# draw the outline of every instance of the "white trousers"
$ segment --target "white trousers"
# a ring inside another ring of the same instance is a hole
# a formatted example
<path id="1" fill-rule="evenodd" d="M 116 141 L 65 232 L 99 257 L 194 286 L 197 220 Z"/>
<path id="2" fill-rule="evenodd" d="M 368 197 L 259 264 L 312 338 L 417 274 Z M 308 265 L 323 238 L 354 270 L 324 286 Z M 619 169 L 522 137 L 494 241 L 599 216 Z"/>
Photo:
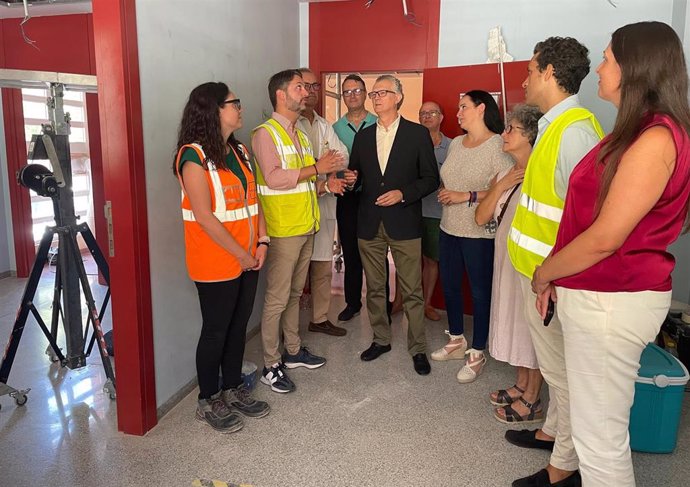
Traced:
<path id="1" fill-rule="evenodd" d="M 573 440 L 580 462 L 580 470 L 584 487 L 635 487 L 635 482 L 629 443 L 629 421 L 641 353 L 647 344 L 655 339 L 670 307 L 671 292 L 606 293 L 558 288 L 557 314 L 562 322 L 568 387 L 570 394 L 570 413 Z"/>
<path id="2" fill-rule="evenodd" d="M 524 311 L 529 327 L 540 370 L 549 388 L 549 405 L 545 422 L 542 428 L 543 432 L 555 438 L 554 449 L 549 462 L 554 467 L 568 471 L 574 471 L 578 469 L 578 458 L 571 435 L 570 404 L 565 363 L 563 332 L 562 327 L 557 314 L 546 328 L 536 309 L 536 295 L 532 292 L 530 279 L 520 274 L 521 289 L 525 302 Z"/>

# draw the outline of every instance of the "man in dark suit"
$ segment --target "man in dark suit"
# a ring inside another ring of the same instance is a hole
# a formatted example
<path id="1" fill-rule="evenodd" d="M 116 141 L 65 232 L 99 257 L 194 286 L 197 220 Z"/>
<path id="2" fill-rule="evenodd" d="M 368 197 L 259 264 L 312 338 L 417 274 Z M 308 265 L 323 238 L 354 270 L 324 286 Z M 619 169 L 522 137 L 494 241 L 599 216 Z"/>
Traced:
<path id="1" fill-rule="evenodd" d="M 402 84 L 392 75 L 383 75 L 378 78 L 369 95 L 379 118 L 377 123 L 358 132 L 354 140 L 349 168 L 358 172 L 358 182 L 362 188 L 358 217 L 358 243 L 367 282 L 367 306 L 374 337 L 372 345 L 360 355 L 362 360 L 371 361 L 390 350 L 391 331 L 387 316 L 385 291 L 386 271 L 385 266 L 387 250 L 390 246 L 398 275 L 403 297 L 403 306 L 408 322 L 408 350 L 413 357 L 414 369 L 423 376 L 431 371 L 426 354 L 426 345 L 421 273 L 422 198 L 439 188 L 439 174 L 429 130 L 422 126 L 404 119 L 397 113 L 403 99 Z"/>

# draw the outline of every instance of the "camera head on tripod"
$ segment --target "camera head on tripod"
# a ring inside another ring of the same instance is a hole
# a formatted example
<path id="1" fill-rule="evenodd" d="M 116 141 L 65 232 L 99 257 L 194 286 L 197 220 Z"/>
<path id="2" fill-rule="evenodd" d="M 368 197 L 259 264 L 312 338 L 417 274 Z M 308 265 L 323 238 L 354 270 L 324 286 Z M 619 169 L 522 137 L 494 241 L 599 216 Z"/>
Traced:
<path id="1" fill-rule="evenodd" d="M 28 164 L 17 172 L 17 180 L 19 184 L 29 189 L 34 191 L 41 196 L 55 198 L 58 196 L 58 183 L 53 172 L 44 166 L 39 164 Z"/>

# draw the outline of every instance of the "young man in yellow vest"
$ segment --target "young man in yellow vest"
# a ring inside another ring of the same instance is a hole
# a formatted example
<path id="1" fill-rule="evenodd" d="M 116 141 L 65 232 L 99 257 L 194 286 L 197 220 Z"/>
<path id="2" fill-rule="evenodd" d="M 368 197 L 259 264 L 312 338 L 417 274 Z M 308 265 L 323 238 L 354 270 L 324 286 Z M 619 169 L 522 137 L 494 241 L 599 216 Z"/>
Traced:
<path id="1" fill-rule="evenodd" d="M 556 315 L 546 327 L 535 309 L 536 295 L 532 292 L 530 283 L 535 269 L 548 255 L 554 245 L 562 213 L 570 173 L 577 164 L 603 136 L 601 127 L 592 113 L 580 105 L 577 95 L 582 81 L 590 71 L 590 64 L 587 48 L 572 38 L 551 37 L 537 44 L 528 66 L 528 75 L 523 84 L 527 104 L 537 106 L 544 115 L 538 122 L 539 132 L 528 165 L 516 214 L 512 223 L 508 240 L 508 251 L 512 264 L 521 276 L 521 285 L 530 331 L 542 374 L 549 387 L 550 401 L 546 421 L 540 430 L 513 430 L 506 432 L 506 440 L 519 446 L 533 448 L 553 449 L 549 465 L 535 474 L 512 482 L 514 487 L 541 486 L 576 487 L 581 485 L 577 457 L 571 437 L 569 401 L 561 324 Z M 538 406 L 535 399 L 523 396 L 511 406 L 521 415 L 525 415 Z"/>
<path id="2" fill-rule="evenodd" d="M 343 156 L 329 150 L 316 161 L 309 141 L 305 134 L 296 127 L 296 122 L 308 96 L 301 74 L 296 70 L 286 70 L 271 76 L 268 87 L 269 95 L 274 111 L 269 119 L 252 132 L 252 147 L 256 163 L 256 178 L 258 194 L 263 209 L 271 247 L 266 260 L 267 284 L 261 326 L 265 366 L 260 380 L 275 392 L 290 393 L 296 388 L 283 369 L 301 367 L 315 369 L 325 364 L 326 360 L 309 352 L 301 343 L 299 333 L 299 303 L 312 253 L 315 233 L 319 231 L 320 216 L 317 194 L 326 190 L 342 194 L 346 181 L 336 178 L 334 173 L 327 179 L 316 180 L 319 175 L 333 173 L 344 164 Z M 281 330 L 283 335 L 285 348 L 282 358 L 279 350 Z"/>

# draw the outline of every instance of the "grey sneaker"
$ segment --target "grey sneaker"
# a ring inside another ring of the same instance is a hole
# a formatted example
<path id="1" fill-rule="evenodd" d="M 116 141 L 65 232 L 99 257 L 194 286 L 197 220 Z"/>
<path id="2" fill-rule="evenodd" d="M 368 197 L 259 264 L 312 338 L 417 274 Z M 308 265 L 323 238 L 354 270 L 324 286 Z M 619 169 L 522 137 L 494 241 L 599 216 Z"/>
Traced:
<path id="1" fill-rule="evenodd" d="M 309 369 L 315 369 L 321 367 L 326 363 L 326 359 L 322 357 L 314 355 L 305 347 L 301 347 L 297 354 L 292 355 L 285 351 L 283 355 L 283 362 L 288 369 L 291 369 L 299 367 L 305 367 Z"/>
<path id="2" fill-rule="evenodd" d="M 195 419 L 200 422 L 208 424 L 214 429 L 222 433 L 231 433 L 241 430 L 244 424 L 241 417 L 237 414 L 231 411 L 225 404 L 221 398 L 220 392 L 208 399 L 202 399 L 198 400 L 198 405 L 196 410 Z"/>
<path id="3" fill-rule="evenodd" d="M 270 406 L 266 402 L 257 400 L 251 397 L 251 391 L 243 384 L 234 389 L 222 390 L 221 397 L 226 406 L 232 410 L 234 410 L 247 417 L 260 418 L 269 414 L 270 410 Z"/>

